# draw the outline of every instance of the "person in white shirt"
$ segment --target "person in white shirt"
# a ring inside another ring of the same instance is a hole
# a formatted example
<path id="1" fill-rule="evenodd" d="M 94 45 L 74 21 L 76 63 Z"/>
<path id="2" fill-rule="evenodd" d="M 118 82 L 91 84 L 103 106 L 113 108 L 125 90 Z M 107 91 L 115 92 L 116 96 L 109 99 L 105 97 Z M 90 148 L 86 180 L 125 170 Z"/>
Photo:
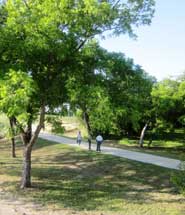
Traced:
<path id="1" fill-rule="evenodd" d="M 96 137 L 97 147 L 96 151 L 101 151 L 101 149 L 100 148 L 103 141 L 103 137 L 100 135 L 99 135 Z"/>
<path id="2" fill-rule="evenodd" d="M 81 131 L 79 131 L 77 135 L 77 143 L 80 145 L 82 141 Z"/>

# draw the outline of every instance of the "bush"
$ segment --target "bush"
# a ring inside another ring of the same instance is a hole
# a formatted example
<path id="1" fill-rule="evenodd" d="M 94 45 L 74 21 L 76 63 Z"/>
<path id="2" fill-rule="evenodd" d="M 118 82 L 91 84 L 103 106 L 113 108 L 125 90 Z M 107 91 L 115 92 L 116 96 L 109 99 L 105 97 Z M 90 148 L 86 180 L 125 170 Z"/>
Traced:
<path id="1" fill-rule="evenodd" d="M 52 128 L 51 127 L 51 132 L 58 134 L 63 134 L 64 132 L 64 127 L 62 125 L 62 121 L 59 116 L 54 116 L 50 115 L 52 116 L 47 116 L 46 119 L 46 121 L 50 124 Z"/>
<path id="2" fill-rule="evenodd" d="M 171 180 L 174 185 L 176 186 L 180 193 L 184 195 L 185 197 L 185 161 L 182 161 L 180 165 L 180 171 L 179 171 L 171 176 Z"/>

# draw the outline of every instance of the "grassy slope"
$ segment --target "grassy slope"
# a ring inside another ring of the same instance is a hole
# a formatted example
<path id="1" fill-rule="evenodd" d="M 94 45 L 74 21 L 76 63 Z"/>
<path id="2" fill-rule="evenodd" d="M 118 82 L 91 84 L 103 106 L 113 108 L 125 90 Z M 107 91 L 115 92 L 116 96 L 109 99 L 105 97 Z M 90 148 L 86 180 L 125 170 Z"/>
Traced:
<path id="1" fill-rule="evenodd" d="M 33 153 L 33 172 L 32 177 L 34 188 L 30 189 L 27 192 L 18 190 L 21 170 L 21 147 L 19 144 L 18 157 L 14 160 L 9 157 L 9 145 L 0 143 L 0 150 L 1 154 L 0 161 L 0 176 L 1 188 L 12 192 L 17 197 L 23 196 L 28 201 L 32 201 L 39 202 L 50 208 L 63 209 L 72 213 L 78 212 L 82 215 L 101 214 L 109 214 L 114 215 L 118 214 L 131 215 L 181 215 L 185 214 L 185 199 L 176 193 L 169 180 L 170 175 L 175 171 L 147 164 L 140 163 L 107 155 L 99 154 L 82 150 L 78 148 L 71 148 L 65 145 L 40 140 Z"/>

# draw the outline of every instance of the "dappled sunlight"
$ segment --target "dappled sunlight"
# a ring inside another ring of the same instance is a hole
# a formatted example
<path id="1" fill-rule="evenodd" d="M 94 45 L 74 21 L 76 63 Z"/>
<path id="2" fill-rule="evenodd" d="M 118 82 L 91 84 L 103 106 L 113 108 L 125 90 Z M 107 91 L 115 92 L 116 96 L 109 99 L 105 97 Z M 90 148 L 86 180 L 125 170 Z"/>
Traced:
<path id="1" fill-rule="evenodd" d="M 19 184 L 21 172 L 21 162 L 15 165 L 9 164 L 0 166 L 0 179 L 3 183 L 3 187 L 10 192 L 14 193 L 18 197 L 23 196 L 31 201 L 35 201 L 42 204 L 47 205 L 47 207 L 79 211 L 107 211 L 112 211 L 112 214 L 122 211 L 129 215 L 134 211 L 151 211 L 148 215 L 165 214 L 171 210 L 173 211 L 184 210 L 185 199 L 174 192 L 174 190 L 169 181 L 170 173 L 175 171 L 159 167 L 141 163 L 107 155 L 100 154 L 95 152 L 82 150 L 78 148 L 74 148 L 61 144 L 45 142 L 41 139 L 33 152 L 32 167 L 32 176 L 33 188 L 20 192 L 19 188 Z"/>

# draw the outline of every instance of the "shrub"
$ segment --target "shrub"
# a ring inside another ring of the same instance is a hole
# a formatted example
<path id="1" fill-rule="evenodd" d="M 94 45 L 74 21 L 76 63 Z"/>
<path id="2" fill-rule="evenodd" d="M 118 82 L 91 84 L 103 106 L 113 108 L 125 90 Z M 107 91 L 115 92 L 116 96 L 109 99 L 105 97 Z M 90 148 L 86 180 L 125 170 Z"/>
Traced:
<path id="1" fill-rule="evenodd" d="M 62 125 L 62 119 L 61 121 L 60 117 L 56 116 L 54 116 L 50 115 L 52 116 L 47 116 L 46 119 L 46 121 L 50 124 L 52 128 L 51 127 L 51 132 L 58 134 L 63 134 L 64 132 L 64 127 Z"/>
<path id="2" fill-rule="evenodd" d="M 180 172 L 179 170 L 176 174 L 175 172 L 171 177 L 171 180 L 174 185 L 176 186 L 180 193 L 184 195 L 185 197 L 185 161 L 182 161 L 180 165 Z"/>

